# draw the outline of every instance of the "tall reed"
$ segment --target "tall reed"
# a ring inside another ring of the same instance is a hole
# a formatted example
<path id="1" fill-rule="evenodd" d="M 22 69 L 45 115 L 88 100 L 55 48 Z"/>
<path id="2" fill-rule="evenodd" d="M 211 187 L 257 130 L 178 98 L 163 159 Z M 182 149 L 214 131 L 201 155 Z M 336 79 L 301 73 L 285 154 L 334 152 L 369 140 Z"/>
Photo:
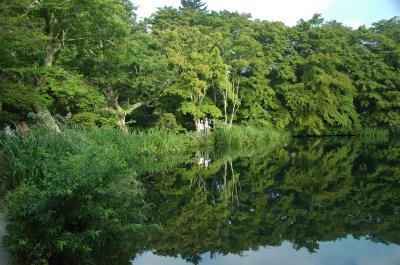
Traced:
<path id="1" fill-rule="evenodd" d="M 212 134 L 213 143 L 217 146 L 235 147 L 240 146 L 274 144 L 279 142 L 286 141 L 290 138 L 289 134 L 283 131 L 278 130 L 269 128 L 259 128 L 240 126 L 234 126 L 230 127 L 220 127 L 215 129 Z"/>

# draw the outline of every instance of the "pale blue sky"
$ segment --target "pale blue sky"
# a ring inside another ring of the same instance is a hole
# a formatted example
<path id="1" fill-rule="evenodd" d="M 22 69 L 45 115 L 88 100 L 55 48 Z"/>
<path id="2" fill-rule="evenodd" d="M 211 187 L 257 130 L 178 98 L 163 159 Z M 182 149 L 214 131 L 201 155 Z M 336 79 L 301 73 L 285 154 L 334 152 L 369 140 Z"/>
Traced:
<path id="1" fill-rule="evenodd" d="M 353 27 L 357 27 L 363 24 L 368 26 L 373 22 L 383 19 L 387 19 L 396 16 L 400 16 L 400 0 L 204 0 L 210 10 L 224 10 L 235 11 L 249 13 L 255 18 L 272 21 L 281 21 L 288 25 L 293 26 L 300 18 L 307 19 L 311 18 L 314 13 L 321 13 L 327 19 L 335 19 L 345 24 Z M 147 17 L 157 10 L 158 7 L 169 6 L 180 7 L 180 0 L 131 0 L 135 5 L 139 6 L 138 13 L 139 19 Z"/>
<path id="2" fill-rule="evenodd" d="M 365 239 L 357 240 L 349 236 L 348 238 L 331 242 L 320 243 L 320 247 L 317 253 L 310 254 L 307 250 L 303 249 L 296 251 L 289 242 L 284 242 L 281 246 L 277 247 L 260 248 L 258 251 L 244 251 L 241 256 L 229 254 L 225 256 L 217 255 L 214 259 L 210 259 L 209 253 L 202 255 L 202 260 L 201 265 L 265 265 L 274 264 L 297 265 L 398 265 L 400 258 L 400 246 L 394 245 L 386 245 L 379 243 L 375 243 Z M 191 265 L 180 258 L 163 257 L 158 256 L 148 252 L 139 257 L 132 262 L 132 265 Z"/>

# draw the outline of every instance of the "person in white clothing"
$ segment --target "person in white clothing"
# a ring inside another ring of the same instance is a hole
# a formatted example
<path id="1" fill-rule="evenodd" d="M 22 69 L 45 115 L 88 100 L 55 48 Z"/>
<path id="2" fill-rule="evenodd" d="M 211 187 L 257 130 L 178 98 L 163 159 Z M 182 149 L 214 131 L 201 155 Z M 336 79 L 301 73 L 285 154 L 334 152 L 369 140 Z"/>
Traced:
<path id="1" fill-rule="evenodd" d="M 205 128 L 203 120 L 200 120 L 199 129 L 201 135 L 204 135 L 205 133 Z"/>

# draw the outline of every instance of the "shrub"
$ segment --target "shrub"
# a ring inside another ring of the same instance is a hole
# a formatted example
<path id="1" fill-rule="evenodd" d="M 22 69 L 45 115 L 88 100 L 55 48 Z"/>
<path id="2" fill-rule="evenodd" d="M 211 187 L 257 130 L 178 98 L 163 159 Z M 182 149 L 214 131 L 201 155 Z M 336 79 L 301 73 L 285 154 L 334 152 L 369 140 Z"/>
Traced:
<path id="1" fill-rule="evenodd" d="M 171 113 L 157 113 L 158 119 L 155 124 L 156 128 L 160 129 L 161 130 L 165 130 L 175 132 L 183 131 L 183 128 L 177 123 L 175 115 Z"/>
<path id="2" fill-rule="evenodd" d="M 145 214 L 147 207 L 143 200 L 143 192 L 135 177 L 135 172 L 115 146 L 106 142 L 100 145 L 86 136 L 90 135 L 90 131 L 81 131 L 71 130 L 66 134 L 49 133 L 39 135 L 35 130 L 23 138 L 15 137 L 2 139 L 3 147 L 9 161 L 14 180 L 13 191 L 8 194 L 6 211 L 10 236 L 6 240 L 6 244 L 19 264 L 101 264 L 93 253 L 108 253 L 109 245 L 135 244 L 134 239 L 138 240 L 137 234 L 145 227 Z M 134 251 L 133 246 L 129 251 Z"/>
<path id="3" fill-rule="evenodd" d="M 99 114 L 86 112 L 82 112 L 84 113 L 79 113 L 72 116 L 71 121 L 86 127 L 107 126 L 111 126 L 116 127 L 117 125 L 115 121 L 115 119 L 104 117 Z"/>

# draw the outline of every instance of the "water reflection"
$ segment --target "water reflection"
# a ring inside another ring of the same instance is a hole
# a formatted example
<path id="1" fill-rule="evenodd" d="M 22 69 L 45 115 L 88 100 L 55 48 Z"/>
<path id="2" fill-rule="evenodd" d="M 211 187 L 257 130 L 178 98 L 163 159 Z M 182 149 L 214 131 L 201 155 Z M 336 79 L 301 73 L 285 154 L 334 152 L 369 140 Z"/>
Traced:
<path id="1" fill-rule="evenodd" d="M 212 258 L 208 253 L 201 256 L 202 264 L 235 265 L 249 264 L 254 265 L 276 264 L 297 265 L 363 265 L 368 264 L 391 265 L 398 265 L 400 258 L 400 247 L 396 245 L 386 245 L 378 243 L 374 243 L 366 239 L 358 240 L 351 237 L 335 242 L 320 243 L 320 249 L 317 254 L 309 252 L 303 249 L 298 251 L 294 250 L 289 242 L 284 242 L 280 247 L 264 247 L 254 251 L 245 251 L 240 255 L 235 255 L 231 254 L 225 255 L 214 255 Z M 155 265 L 159 264 L 166 265 L 186 265 L 189 263 L 180 258 L 166 257 L 158 256 L 151 253 L 145 253 L 136 259 L 132 265 Z"/>
<path id="2" fill-rule="evenodd" d="M 378 243 L 400 245 L 400 237 L 398 233 L 400 226 L 400 169 L 399 160 L 400 146 L 398 142 L 386 143 L 368 143 L 351 139 L 296 140 L 287 147 L 254 152 L 214 152 L 197 154 L 193 162 L 186 163 L 161 173 L 150 173 L 142 175 L 142 179 L 154 208 L 151 221 L 161 224 L 162 228 L 151 233 L 144 243 L 145 247 L 160 256 L 179 257 L 183 260 L 195 264 L 212 264 L 204 257 L 218 257 L 225 255 L 249 253 L 254 255 L 275 256 L 264 247 L 278 247 L 274 253 L 281 253 L 281 258 L 287 258 L 281 247 L 299 250 L 292 255 L 295 260 L 302 253 L 308 253 L 302 258 L 307 259 L 307 264 L 329 264 L 314 262 L 312 257 L 323 260 L 324 248 L 342 248 L 347 251 L 334 254 L 345 258 L 345 253 L 358 251 L 357 244 L 369 245 L 360 252 L 358 262 L 351 262 L 351 257 L 341 263 L 330 264 L 362 264 L 362 257 L 371 253 L 378 255 L 381 248 L 387 251 L 387 259 L 381 264 L 388 264 L 392 260 L 400 261 L 397 245 L 386 246 Z M 355 239 L 348 239 L 334 243 L 322 243 L 350 237 L 367 238 L 354 244 Z M 205 158 L 212 159 L 212 163 L 204 167 Z M 133 262 L 140 265 L 144 258 L 149 253 Z M 248 258 L 245 264 L 260 264 Z M 159 263 L 151 264 L 167 264 L 168 259 L 164 259 Z"/>
<path id="3" fill-rule="evenodd" d="M 196 157 L 198 157 L 198 165 L 206 169 L 206 171 L 209 167 L 211 163 L 211 161 L 210 156 L 208 151 L 200 151 L 196 152 Z"/>

